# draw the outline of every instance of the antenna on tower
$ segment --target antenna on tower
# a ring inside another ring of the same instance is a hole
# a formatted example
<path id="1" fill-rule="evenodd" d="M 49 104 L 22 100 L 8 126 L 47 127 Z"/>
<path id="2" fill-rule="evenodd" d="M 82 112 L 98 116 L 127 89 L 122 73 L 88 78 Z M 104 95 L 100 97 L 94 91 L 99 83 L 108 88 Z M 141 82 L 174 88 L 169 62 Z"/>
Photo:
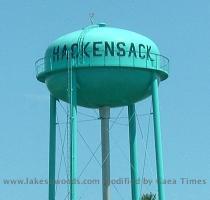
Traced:
<path id="1" fill-rule="evenodd" d="M 96 13 L 93 12 L 89 13 L 89 19 L 91 24 L 94 24 L 94 18 L 95 14 Z"/>

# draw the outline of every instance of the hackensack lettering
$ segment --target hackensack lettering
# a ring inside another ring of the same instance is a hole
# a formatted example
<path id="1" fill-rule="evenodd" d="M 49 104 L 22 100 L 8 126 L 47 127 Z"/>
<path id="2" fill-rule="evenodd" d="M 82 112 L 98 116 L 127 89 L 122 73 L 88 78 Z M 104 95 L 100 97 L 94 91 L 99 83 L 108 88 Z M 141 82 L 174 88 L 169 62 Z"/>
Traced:
<path id="1" fill-rule="evenodd" d="M 152 54 L 152 47 L 148 45 L 142 44 L 135 44 L 131 42 L 130 44 L 126 44 L 125 42 L 110 42 L 106 41 L 104 42 L 100 41 L 97 41 L 93 42 L 88 42 L 84 43 L 82 42 L 79 46 L 78 43 L 74 43 L 71 45 L 65 44 L 62 46 L 57 45 L 59 46 L 54 47 L 52 53 L 53 61 L 57 61 L 65 59 L 67 59 L 70 57 L 78 57 L 80 56 L 93 57 L 112 56 L 125 57 L 125 56 L 138 58 L 143 59 L 147 59 L 151 61 L 154 61 L 151 54 Z"/>

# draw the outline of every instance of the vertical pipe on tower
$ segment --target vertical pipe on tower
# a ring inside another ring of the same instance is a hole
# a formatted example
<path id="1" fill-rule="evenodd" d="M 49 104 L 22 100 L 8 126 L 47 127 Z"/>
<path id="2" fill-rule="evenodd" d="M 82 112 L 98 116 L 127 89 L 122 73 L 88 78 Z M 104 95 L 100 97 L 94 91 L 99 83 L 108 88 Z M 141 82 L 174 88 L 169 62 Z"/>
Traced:
<path id="1" fill-rule="evenodd" d="M 70 96 L 70 121 L 69 119 L 70 125 L 70 199 L 72 200 L 76 200 L 76 185 L 77 161 L 77 100 L 76 81 L 76 73 L 75 71 L 71 71 L 71 75 Z"/>
<path id="2" fill-rule="evenodd" d="M 55 171 L 56 153 L 56 101 L 55 97 L 52 96 L 54 95 L 50 95 L 50 129 L 49 146 L 49 192 L 48 190 L 49 194 L 48 193 L 49 200 L 55 200 Z"/>
<path id="3" fill-rule="evenodd" d="M 131 179 L 131 186 L 132 196 L 132 200 L 139 200 L 139 195 L 138 178 L 138 168 L 137 151 L 137 145 L 136 128 L 136 119 L 135 108 L 135 104 L 132 104 L 128 106 L 128 110 L 129 128 L 129 133 L 130 151 L 130 161 Z"/>
<path id="4" fill-rule="evenodd" d="M 102 107 L 98 109 L 100 110 L 99 111 L 101 122 L 101 136 L 102 154 L 102 186 L 103 196 L 103 200 L 110 200 L 110 152 L 109 133 L 109 124 L 110 112 L 110 108 L 108 107 Z"/>
<path id="5" fill-rule="evenodd" d="M 161 129 L 160 124 L 160 120 L 159 101 L 158 86 L 159 82 L 158 79 L 156 75 L 155 74 L 153 79 L 152 86 L 152 94 L 153 112 L 154 130 L 155 142 L 156 160 L 157 175 L 158 185 L 158 194 L 159 200 L 165 200 L 164 187 L 162 183 L 162 182 L 164 179 L 163 161 L 162 148 Z"/>

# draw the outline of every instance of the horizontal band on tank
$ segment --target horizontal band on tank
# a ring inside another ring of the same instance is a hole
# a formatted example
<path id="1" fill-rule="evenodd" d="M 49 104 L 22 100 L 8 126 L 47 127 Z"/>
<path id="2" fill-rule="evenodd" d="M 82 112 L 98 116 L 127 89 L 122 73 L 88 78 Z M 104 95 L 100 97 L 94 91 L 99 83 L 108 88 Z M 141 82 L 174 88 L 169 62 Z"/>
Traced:
<path id="1" fill-rule="evenodd" d="M 146 58 L 146 52 L 142 53 L 142 55 L 144 54 L 145 55 L 144 59 L 142 58 L 136 57 L 133 55 L 129 57 L 111 56 L 105 56 L 105 52 L 103 51 L 100 53 L 104 56 L 100 57 L 95 57 L 91 56 L 89 57 L 82 55 L 77 56 L 79 57 L 74 57 L 72 58 L 70 53 L 68 51 L 66 55 L 66 56 L 69 55 L 68 59 L 64 57 L 59 60 L 54 59 L 56 60 L 53 61 L 53 56 L 46 57 L 38 59 L 35 64 L 36 69 L 36 73 L 37 79 L 41 81 L 42 82 L 44 82 L 45 78 L 49 73 L 58 71 L 63 70 L 67 70 L 68 66 L 76 67 L 81 68 L 98 67 L 102 68 L 104 67 L 113 68 L 111 67 L 134 68 L 145 69 L 156 70 L 160 72 L 162 74 L 163 80 L 167 78 L 168 77 L 169 67 L 169 59 L 166 57 L 162 55 L 158 54 L 150 53 L 152 60 Z M 115 55 L 116 53 L 118 51 L 115 51 Z M 138 52 L 135 53 L 138 54 Z"/>

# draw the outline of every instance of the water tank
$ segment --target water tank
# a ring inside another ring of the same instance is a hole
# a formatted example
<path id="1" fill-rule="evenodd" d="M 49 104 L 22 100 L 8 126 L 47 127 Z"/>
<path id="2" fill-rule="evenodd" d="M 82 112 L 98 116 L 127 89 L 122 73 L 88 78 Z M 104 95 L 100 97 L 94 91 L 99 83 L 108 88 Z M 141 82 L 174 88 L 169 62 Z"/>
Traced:
<path id="1" fill-rule="evenodd" d="M 46 83 L 49 90 L 55 97 L 69 103 L 69 90 L 71 82 L 71 73 L 76 71 L 77 97 L 78 105 L 85 107 L 96 108 L 105 106 L 114 107 L 122 106 L 131 104 L 141 100 L 151 95 L 151 84 L 154 74 L 158 77 L 159 81 L 165 80 L 168 76 L 168 59 L 160 54 L 158 47 L 153 41 L 146 37 L 137 33 L 122 29 L 110 27 L 103 23 L 92 25 L 85 28 L 65 35 L 52 42 L 46 50 L 45 57 L 37 61 L 37 79 L 42 82 Z"/>

